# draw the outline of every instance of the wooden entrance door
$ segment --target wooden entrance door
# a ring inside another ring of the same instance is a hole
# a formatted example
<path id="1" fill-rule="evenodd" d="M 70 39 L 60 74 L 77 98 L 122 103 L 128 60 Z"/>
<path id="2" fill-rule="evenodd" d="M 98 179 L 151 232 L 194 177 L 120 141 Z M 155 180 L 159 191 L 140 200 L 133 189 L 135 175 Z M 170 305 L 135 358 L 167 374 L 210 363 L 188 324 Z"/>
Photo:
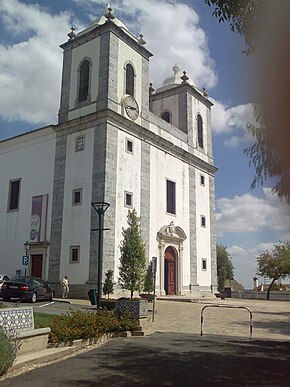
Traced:
<path id="1" fill-rule="evenodd" d="M 31 276 L 36 277 L 42 278 L 42 271 L 43 259 L 43 255 L 41 254 L 34 254 L 36 255 L 31 255 Z"/>
<path id="2" fill-rule="evenodd" d="M 165 281 L 164 287 L 167 295 L 175 295 L 176 293 L 176 257 L 174 249 L 172 247 L 168 247 L 165 252 L 165 266 L 164 264 L 165 272 L 165 277 L 164 275 Z"/>

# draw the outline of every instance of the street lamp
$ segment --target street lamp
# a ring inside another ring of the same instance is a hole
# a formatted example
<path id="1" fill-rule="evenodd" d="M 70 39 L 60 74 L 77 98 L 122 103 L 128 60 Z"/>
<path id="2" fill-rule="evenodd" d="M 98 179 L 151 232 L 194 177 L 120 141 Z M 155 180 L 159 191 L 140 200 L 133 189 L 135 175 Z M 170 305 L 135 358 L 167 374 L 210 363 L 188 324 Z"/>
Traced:
<path id="1" fill-rule="evenodd" d="M 25 256 L 28 257 L 28 251 L 30 247 L 30 245 L 28 241 L 27 240 L 24 244 L 25 252 Z M 26 261 L 25 264 L 25 277 L 26 275 L 26 269 L 27 271 L 26 266 Z M 26 259 L 28 259 L 27 257 Z"/>
<path id="2" fill-rule="evenodd" d="M 102 275 L 102 254 L 103 244 L 102 246 L 103 238 L 103 231 L 109 229 L 104 229 L 103 226 L 103 220 L 104 214 L 110 205 L 109 203 L 105 202 L 93 202 L 91 204 L 94 209 L 97 213 L 99 217 L 99 225 L 98 229 L 93 229 L 90 231 L 98 231 L 98 283 L 97 304 L 97 308 L 100 308 L 101 293 L 102 291 L 101 287 Z"/>

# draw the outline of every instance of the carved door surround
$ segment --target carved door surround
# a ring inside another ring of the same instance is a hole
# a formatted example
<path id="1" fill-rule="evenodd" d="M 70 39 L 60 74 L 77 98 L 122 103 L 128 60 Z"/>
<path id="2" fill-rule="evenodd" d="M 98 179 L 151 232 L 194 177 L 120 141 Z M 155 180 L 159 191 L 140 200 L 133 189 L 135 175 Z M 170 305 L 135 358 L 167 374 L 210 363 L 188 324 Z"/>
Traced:
<path id="1" fill-rule="evenodd" d="M 169 225 L 164 225 L 157 234 L 158 245 L 159 249 L 159 261 L 158 265 L 159 277 L 159 287 L 161 295 L 165 295 L 165 252 L 168 247 L 172 247 L 176 253 L 175 268 L 176 281 L 175 284 L 176 288 L 175 291 L 177 295 L 181 295 L 183 287 L 183 280 L 182 276 L 183 270 L 183 243 L 187 238 L 186 234 L 181 227 L 174 225 L 174 221 L 171 221 Z"/>

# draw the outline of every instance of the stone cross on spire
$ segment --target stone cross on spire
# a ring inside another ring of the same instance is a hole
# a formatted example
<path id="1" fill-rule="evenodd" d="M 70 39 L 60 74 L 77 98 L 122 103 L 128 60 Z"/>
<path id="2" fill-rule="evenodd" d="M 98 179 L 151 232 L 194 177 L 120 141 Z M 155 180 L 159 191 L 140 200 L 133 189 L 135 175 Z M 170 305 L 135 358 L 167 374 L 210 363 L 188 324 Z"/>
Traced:
<path id="1" fill-rule="evenodd" d="M 70 40 L 75 38 L 77 36 L 75 32 L 73 32 L 77 29 L 73 26 L 72 25 L 71 30 L 67 35 L 68 36 Z"/>
<path id="2" fill-rule="evenodd" d="M 104 10 L 104 15 L 108 20 L 112 19 L 111 20 L 115 18 L 114 14 L 113 16 L 114 11 L 110 4 L 111 3 L 108 3 L 106 8 Z"/>

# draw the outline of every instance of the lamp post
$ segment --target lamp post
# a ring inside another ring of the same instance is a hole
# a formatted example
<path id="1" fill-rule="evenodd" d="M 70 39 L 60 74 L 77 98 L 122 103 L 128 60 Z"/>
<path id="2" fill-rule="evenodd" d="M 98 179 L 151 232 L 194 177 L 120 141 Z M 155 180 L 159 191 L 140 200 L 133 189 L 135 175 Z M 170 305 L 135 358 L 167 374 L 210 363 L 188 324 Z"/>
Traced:
<path id="1" fill-rule="evenodd" d="M 24 244 L 25 252 L 25 256 L 28 257 L 28 251 L 30 247 L 30 245 L 28 241 L 27 240 Z M 28 262 L 28 258 L 26 258 L 27 260 L 27 264 L 25 261 L 25 277 L 27 272 L 27 271 L 26 267 Z"/>
<path id="2" fill-rule="evenodd" d="M 103 239 L 103 231 L 108 229 L 103 229 L 103 222 L 104 214 L 110 205 L 109 203 L 105 202 L 93 202 L 91 204 L 94 209 L 97 213 L 99 218 L 99 225 L 98 229 L 92 229 L 92 231 L 98 231 L 98 282 L 98 286 L 97 291 L 98 289 L 97 298 L 97 308 L 100 308 L 100 304 L 102 288 L 101 289 L 102 273 L 102 267 Z"/>

